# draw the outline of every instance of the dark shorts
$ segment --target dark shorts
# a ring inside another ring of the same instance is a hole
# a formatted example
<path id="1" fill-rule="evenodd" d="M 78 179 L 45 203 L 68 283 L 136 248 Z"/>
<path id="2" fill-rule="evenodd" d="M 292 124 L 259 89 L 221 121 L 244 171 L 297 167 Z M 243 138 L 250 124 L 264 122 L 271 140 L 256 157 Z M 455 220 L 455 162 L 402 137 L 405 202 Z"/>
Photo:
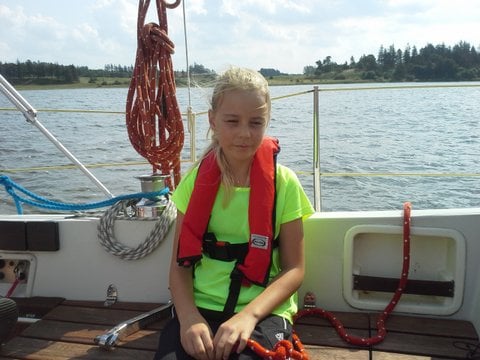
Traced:
<path id="1" fill-rule="evenodd" d="M 259 322 L 252 333 L 251 338 L 267 349 L 272 349 L 277 342 L 282 339 L 291 340 L 292 326 L 287 320 L 279 316 L 271 315 Z M 156 354 L 154 360 L 173 360 L 194 359 L 186 353 L 183 348 L 180 341 L 180 326 L 177 318 L 174 313 L 172 317 L 162 331 L 160 336 L 158 349 Z M 219 327 L 226 319 L 221 312 L 210 311 L 201 309 L 200 311 L 209 324 L 214 334 Z M 240 354 L 233 353 L 230 357 L 229 360 L 238 360 L 259 359 L 261 358 L 248 347 Z"/>

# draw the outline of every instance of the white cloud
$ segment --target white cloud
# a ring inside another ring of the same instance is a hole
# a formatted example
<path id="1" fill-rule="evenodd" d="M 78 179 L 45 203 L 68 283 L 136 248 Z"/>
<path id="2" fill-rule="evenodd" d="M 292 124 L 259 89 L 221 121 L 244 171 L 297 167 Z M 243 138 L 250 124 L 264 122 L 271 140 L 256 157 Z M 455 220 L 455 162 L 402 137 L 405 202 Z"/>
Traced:
<path id="1" fill-rule="evenodd" d="M 97 39 L 99 35 L 98 31 L 89 24 L 87 23 L 83 23 L 78 25 L 72 29 L 72 37 L 75 42 L 78 42 L 87 43 L 90 41 L 95 40 Z"/>
<path id="2" fill-rule="evenodd" d="M 428 43 L 454 45 L 463 39 L 478 48 L 478 21 L 480 9 L 473 0 L 458 0 L 454 2 L 443 0 L 362 0 L 302 0 L 185 0 L 190 64 L 199 63 L 210 69 L 219 70 L 232 63 L 257 68 L 272 67 L 284 72 L 298 73 L 303 71 L 303 67 L 329 56 L 338 63 L 348 61 L 352 55 L 357 59 L 364 54 L 377 54 L 379 47 L 394 44 L 396 48 L 404 49 L 407 44 L 423 47 Z M 61 0 L 36 1 L 26 0 L 0 0 L 0 61 L 36 60 L 88 66 L 92 68 L 100 68 L 109 63 L 129 65 L 134 62 L 136 47 L 137 0 L 87 0 L 68 2 Z M 176 52 L 173 58 L 176 69 L 185 69 L 183 2 L 179 8 L 167 10 L 170 38 L 175 42 Z M 157 22 L 155 1 L 151 0 L 147 21 Z"/>

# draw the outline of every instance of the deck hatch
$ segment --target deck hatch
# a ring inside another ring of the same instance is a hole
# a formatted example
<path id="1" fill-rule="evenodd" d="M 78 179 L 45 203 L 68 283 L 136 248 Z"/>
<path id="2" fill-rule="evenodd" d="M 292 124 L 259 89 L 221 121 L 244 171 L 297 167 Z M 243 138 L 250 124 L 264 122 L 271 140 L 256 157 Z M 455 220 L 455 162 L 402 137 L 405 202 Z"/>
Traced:
<path id="1" fill-rule="evenodd" d="M 464 236 L 455 229 L 418 227 L 413 226 L 411 230 L 410 255 L 410 264 L 406 289 L 395 308 L 395 312 L 401 312 L 426 315 L 450 315 L 459 310 L 463 300 L 465 273 L 466 246 Z M 352 227 L 345 233 L 344 244 L 343 275 L 343 295 L 348 304 L 361 310 L 383 310 L 391 299 L 398 284 L 404 258 L 403 249 L 403 226 L 365 224 Z"/>

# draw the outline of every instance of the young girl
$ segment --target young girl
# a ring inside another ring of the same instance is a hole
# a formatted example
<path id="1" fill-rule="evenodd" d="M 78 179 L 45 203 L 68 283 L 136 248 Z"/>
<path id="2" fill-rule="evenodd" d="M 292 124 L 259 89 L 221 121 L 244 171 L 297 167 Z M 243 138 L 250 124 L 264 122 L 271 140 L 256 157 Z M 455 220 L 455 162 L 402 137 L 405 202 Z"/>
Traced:
<path id="1" fill-rule="evenodd" d="M 174 316 L 163 330 L 155 359 L 257 359 L 257 355 L 245 345 L 250 338 L 270 349 L 280 340 L 290 338 L 292 319 L 297 310 L 296 292 L 304 277 L 303 220 L 313 213 L 313 209 L 293 171 L 275 162 L 280 148 L 276 140 L 265 135 L 270 118 L 271 103 L 267 81 L 257 72 L 248 69 L 232 67 L 220 76 L 214 89 L 208 116 L 212 137 L 211 144 L 198 163 L 185 175 L 172 196 L 178 210 L 170 274 L 170 288 L 174 305 Z"/>

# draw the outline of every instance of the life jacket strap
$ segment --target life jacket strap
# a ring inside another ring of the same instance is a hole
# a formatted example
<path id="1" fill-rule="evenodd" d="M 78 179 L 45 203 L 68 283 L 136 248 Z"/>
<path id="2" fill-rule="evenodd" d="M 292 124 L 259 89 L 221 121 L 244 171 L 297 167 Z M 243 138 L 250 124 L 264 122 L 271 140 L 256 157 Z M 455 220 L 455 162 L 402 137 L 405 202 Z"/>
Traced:
<path id="1" fill-rule="evenodd" d="M 235 312 L 235 308 L 239 297 L 242 284 L 244 278 L 244 274 L 237 268 L 238 263 L 237 263 L 231 273 L 230 276 L 231 282 L 230 280 L 229 293 L 227 299 L 224 306 L 223 313 L 228 316 L 232 316 Z"/>
<path id="2" fill-rule="evenodd" d="M 232 244 L 228 242 L 220 241 L 216 238 L 215 233 L 209 232 L 204 234 L 202 245 L 203 252 L 211 258 L 214 259 L 224 261 L 236 261 L 242 263 L 249 250 L 248 243 Z M 279 246 L 277 238 L 273 242 L 273 249 Z"/>
<path id="3" fill-rule="evenodd" d="M 242 262 L 243 262 L 248 252 L 248 243 L 234 244 L 217 240 L 215 233 L 209 232 L 204 234 L 202 245 L 203 251 L 210 258 L 222 261 L 236 261 L 234 268 L 230 275 L 229 293 L 223 309 L 223 314 L 228 317 L 232 316 L 234 314 L 244 277 L 243 273 L 238 269 L 237 265 Z"/>
<path id="4" fill-rule="evenodd" d="M 250 285 L 245 279 L 244 274 L 238 268 L 238 264 L 241 264 L 244 260 L 248 252 L 248 243 L 234 244 L 227 242 L 219 241 L 213 232 L 209 232 L 204 234 L 202 246 L 204 253 L 208 256 L 213 259 L 224 261 L 236 261 L 235 266 L 230 275 L 229 293 L 225 303 L 223 313 L 228 317 L 234 314 L 236 306 L 242 285 L 246 284 Z M 279 243 L 277 238 L 273 243 L 273 248 L 278 247 Z"/>

